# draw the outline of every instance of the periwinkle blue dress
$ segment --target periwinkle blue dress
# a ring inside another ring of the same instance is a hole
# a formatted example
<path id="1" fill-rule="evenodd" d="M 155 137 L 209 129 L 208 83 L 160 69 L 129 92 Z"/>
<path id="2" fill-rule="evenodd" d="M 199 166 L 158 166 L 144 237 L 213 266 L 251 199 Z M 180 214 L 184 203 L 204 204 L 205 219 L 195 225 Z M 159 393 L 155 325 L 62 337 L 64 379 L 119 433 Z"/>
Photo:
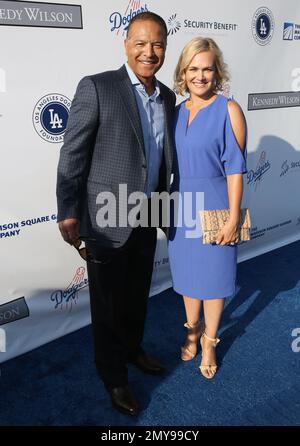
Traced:
<path id="1" fill-rule="evenodd" d="M 242 153 L 234 135 L 228 111 L 228 99 L 222 95 L 217 95 L 216 99 L 206 107 L 198 111 L 192 122 L 188 125 L 189 111 L 183 101 L 176 109 L 174 128 L 175 153 L 174 160 L 174 178 L 171 191 L 189 192 L 192 199 L 192 216 L 197 222 L 198 228 L 200 228 L 199 206 L 196 202 L 196 192 L 204 192 L 204 209 L 222 209 L 229 208 L 227 183 L 226 176 L 231 174 L 246 173 L 246 147 Z M 186 237 L 186 231 L 191 231 L 191 225 L 183 216 L 184 204 L 173 217 L 170 230 L 169 249 L 169 256 L 174 288 L 176 292 L 189 297 L 203 300 L 228 297 L 235 293 L 237 261 L 237 245 L 232 245 L 221 246 L 215 244 L 203 245 L 202 235 L 199 231 L 198 236 L 190 238 Z M 180 221 L 180 215 L 183 225 L 176 227 L 176 220 Z M 183 203 L 187 202 L 183 197 Z"/>

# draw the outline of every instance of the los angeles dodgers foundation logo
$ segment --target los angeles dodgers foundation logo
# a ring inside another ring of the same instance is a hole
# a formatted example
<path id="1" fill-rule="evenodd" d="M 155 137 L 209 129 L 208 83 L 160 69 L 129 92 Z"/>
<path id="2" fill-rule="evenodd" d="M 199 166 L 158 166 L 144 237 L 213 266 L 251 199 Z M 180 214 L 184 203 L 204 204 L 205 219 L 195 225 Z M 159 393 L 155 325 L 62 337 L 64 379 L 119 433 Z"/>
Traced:
<path id="1" fill-rule="evenodd" d="M 268 8 L 264 7 L 259 7 L 255 12 L 252 21 L 252 33 L 255 40 L 257 44 L 261 45 L 265 45 L 269 44 L 272 39 L 274 32 L 274 28 L 275 24 L 274 19 L 272 12 Z"/>
<path id="2" fill-rule="evenodd" d="M 33 113 L 33 120 L 34 128 L 41 138 L 50 143 L 59 143 L 63 142 L 63 136 L 66 129 L 71 104 L 71 100 L 67 97 L 61 94 L 51 94 L 42 97 L 35 106 Z"/>

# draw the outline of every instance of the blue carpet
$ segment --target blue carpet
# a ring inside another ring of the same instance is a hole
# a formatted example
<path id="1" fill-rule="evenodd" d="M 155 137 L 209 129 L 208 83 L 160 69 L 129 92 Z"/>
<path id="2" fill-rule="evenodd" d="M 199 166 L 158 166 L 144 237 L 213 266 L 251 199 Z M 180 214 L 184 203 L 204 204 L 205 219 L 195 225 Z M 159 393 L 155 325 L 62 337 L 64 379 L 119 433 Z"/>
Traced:
<path id="1" fill-rule="evenodd" d="M 138 417 L 131 419 L 113 410 L 108 397 L 96 373 L 93 362 L 91 328 L 87 327 L 0 365 L 1 373 L 0 425 L 18 426 L 176 426 L 283 426 L 300 425 L 300 387 L 299 376 L 300 354 L 292 351 L 292 330 L 300 325 L 300 241 L 237 265 L 239 292 L 226 302 L 220 335 L 221 341 L 217 348 L 219 371 L 212 381 L 205 380 L 198 372 L 200 354 L 192 361 L 184 363 L 179 360 L 180 347 L 185 337 L 183 304 L 181 298 L 170 289 L 150 299 L 145 338 L 145 349 L 163 360 L 169 369 L 163 378 L 144 375 L 133 367 L 129 369 L 130 381 L 143 409 Z"/>

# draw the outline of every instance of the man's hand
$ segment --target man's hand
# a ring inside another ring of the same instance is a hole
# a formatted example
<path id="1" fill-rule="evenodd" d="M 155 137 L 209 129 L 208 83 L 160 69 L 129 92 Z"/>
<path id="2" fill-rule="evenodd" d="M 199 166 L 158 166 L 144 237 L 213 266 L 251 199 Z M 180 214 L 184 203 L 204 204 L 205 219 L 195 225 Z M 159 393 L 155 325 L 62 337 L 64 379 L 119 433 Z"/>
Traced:
<path id="1" fill-rule="evenodd" d="M 69 218 L 71 219 L 66 219 L 61 221 L 58 223 L 59 227 L 59 229 L 64 240 L 68 243 L 72 245 L 79 237 L 79 220 L 74 218 Z"/>

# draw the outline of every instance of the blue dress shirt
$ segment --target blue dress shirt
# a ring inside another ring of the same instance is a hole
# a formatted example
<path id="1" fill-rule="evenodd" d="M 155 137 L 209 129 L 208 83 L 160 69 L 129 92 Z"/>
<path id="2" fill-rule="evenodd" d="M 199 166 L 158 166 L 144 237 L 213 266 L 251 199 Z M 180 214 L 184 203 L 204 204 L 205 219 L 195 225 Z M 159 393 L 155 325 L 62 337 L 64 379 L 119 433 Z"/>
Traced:
<path id="1" fill-rule="evenodd" d="M 144 140 L 145 151 L 147 166 L 147 176 L 144 193 L 149 197 L 157 189 L 159 180 L 159 172 L 162 159 L 164 138 L 165 119 L 163 101 L 161 97 L 158 83 L 155 79 L 155 91 L 150 97 L 142 84 L 127 63 L 125 65 L 133 87 L 140 115 Z"/>

